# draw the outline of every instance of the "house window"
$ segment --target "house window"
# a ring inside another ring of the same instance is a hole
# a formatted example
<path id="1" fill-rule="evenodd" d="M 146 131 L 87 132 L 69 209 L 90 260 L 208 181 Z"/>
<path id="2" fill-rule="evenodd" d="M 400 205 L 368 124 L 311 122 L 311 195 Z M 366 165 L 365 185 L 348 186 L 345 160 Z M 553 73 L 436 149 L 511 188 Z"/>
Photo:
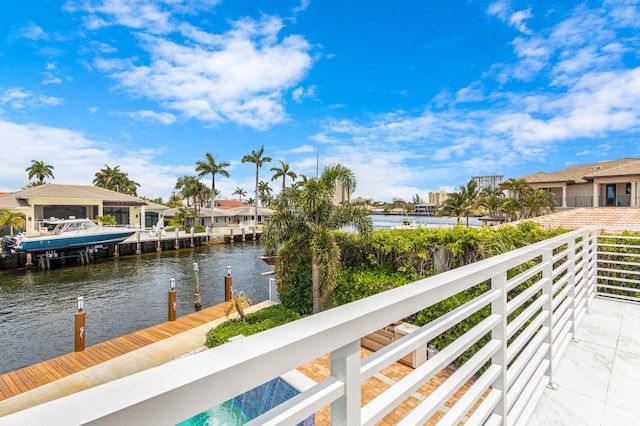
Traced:
<path id="1" fill-rule="evenodd" d="M 118 225 L 127 225 L 130 223 L 129 214 L 129 207 L 103 207 L 103 215 L 105 216 L 109 215 L 115 217 L 116 221 Z"/>
<path id="2" fill-rule="evenodd" d="M 626 195 L 631 195 L 632 191 L 632 184 L 630 183 L 626 183 Z"/>

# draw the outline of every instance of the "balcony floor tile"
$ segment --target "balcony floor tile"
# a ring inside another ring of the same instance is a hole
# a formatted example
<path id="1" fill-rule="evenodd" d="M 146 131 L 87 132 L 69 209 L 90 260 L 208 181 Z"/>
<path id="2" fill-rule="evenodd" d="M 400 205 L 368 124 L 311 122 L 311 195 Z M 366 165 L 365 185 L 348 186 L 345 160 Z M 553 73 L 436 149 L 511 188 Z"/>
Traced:
<path id="1" fill-rule="evenodd" d="M 555 371 L 554 381 L 559 385 L 557 390 L 545 389 L 527 423 L 532 426 L 539 425 L 613 425 L 618 426 L 637 425 L 640 417 L 640 405 L 637 400 L 640 393 L 640 305 L 597 298 L 592 302 L 590 313 L 584 316 L 576 331 L 577 341 L 570 341 Z"/>

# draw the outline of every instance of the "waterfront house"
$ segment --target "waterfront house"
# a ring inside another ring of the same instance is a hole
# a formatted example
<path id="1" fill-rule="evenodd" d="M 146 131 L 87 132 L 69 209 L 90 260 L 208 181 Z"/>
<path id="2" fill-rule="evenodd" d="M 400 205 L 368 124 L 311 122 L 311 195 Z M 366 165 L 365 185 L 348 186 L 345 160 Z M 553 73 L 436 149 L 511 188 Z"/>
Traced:
<path id="1" fill-rule="evenodd" d="M 212 225 L 211 218 L 211 209 L 207 207 L 200 207 L 198 224 L 208 227 L 224 227 L 234 225 L 250 226 L 254 223 L 255 207 L 236 200 L 215 200 L 215 205 Z M 264 207 L 258 206 L 258 223 L 263 222 L 266 217 L 273 213 L 273 210 Z M 178 210 L 177 208 L 169 209 L 164 212 L 164 217 L 173 217 Z"/>
<path id="2" fill-rule="evenodd" d="M 4 209 L 18 213 L 23 213 L 26 220 L 26 232 L 35 232 L 39 230 L 39 225 L 42 220 L 52 218 L 67 218 L 71 216 L 93 219 L 99 216 L 112 216 L 116 218 L 117 225 L 135 228 L 145 228 L 154 226 L 162 217 L 167 207 L 133 196 L 90 185 L 78 185 L 46 184 L 28 188 L 15 192 L 0 196 L 0 209 Z"/>
<path id="3" fill-rule="evenodd" d="M 554 194 L 557 207 L 564 208 L 589 207 L 636 207 L 640 206 L 638 195 L 640 180 L 640 158 L 623 158 L 621 159 L 574 166 L 553 172 L 538 172 L 521 177 L 532 187 L 549 190 Z"/>
<path id="4" fill-rule="evenodd" d="M 432 216 L 436 216 L 437 210 L 437 204 L 435 203 L 420 203 L 415 205 L 415 208 L 414 213 L 417 215 Z"/>

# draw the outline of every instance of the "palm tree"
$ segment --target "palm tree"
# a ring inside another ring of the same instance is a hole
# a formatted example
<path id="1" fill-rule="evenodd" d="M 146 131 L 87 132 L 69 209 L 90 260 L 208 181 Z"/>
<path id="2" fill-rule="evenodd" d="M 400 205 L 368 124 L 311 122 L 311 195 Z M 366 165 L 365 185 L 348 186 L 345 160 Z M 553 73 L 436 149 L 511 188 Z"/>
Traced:
<path id="1" fill-rule="evenodd" d="M 166 204 L 168 207 L 173 208 L 181 207 L 183 198 L 178 194 L 174 192 L 172 192 L 172 194 L 169 198 Z"/>
<path id="2" fill-rule="evenodd" d="M 278 262 L 277 269 L 279 286 L 284 287 L 294 285 L 294 275 L 296 266 L 302 259 L 310 259 L 312 275 L 313 312 L 318 313 L 323 307 L 336 287 L 341 254 L 335 238 L 335 230 L 351 224 L 361 235 L 368 237 L 373 226 L 367 211 L 358 208 L 348 203 L 334 205 L 332 200 L 338 184 L 355 190 L 356 179 L 352 171 L 340 164 L 326 167 L 318 178 L 308 179 L 305 184 L 297 188 L 288 188 L 279 199 L 276 212 L 267 218 L 262 238 L 268 253 L 274 254 L 277 246 Z"/>
<path id="3" fill-rule="evenodd" d="M 460 216 L 466 216 L 466 226 L 469 227 L 469 217 L 478 206 L 479 195 L 477 182 L 474 180 L 470 180 L 466 186 L 460 186 L 459 192 L 449 194 L 448 198 L 446 199 L 440 209 L 441 214 L 449 216 L 455 216 L 459 224 L 460 221 Z"/>
<path id="4" fill-rule="evenodd" d="M 242 197 L 247 195 L 246 191 L 243 189 L 239 187 L 237 187 L 233 193 L 232 195 L 238 195 L 239 197 L 239 201 L 242 202 Z"/>
<path id="5" fill-rule="evenodd" d="M 9 226 L 10 228 L 10 236 L 14 236 L 14 228 L 17 227 L 24 228 L 26 223 L 24 217 L 23 213 L 16 213 L 8 210 L 2 209 L 0 212 L 0 227 Z"/>
<path id="6" fill-rule="evenodd" d="M 237 292 L 239 291 L 233 289 L 232 294 L 232 298 L 226 306 L 224 310 L 226 316 L 229 317 L 231 311 L 235 309 L 244 324 L 245 321 L 245 317 L 243 305 L 249 306 L 253 303 L 251 299 L 245 295 L 244 291 Z"/>
<path id="7" fill-rule="evenodd" d="M 275 172 L 271 179 L 271 181 L 275 180 L 281 177 L 282 179 L 282 190 L 284 191 L 286 185 L 285 183 L 286 177 L 290 177 L 294 182 L 297 177 L 296 173 L 290 170 L 289 165 L 281 160 L 279 160 L 281 164 L 281 168 L 275 167 L 271 168 L 271 171 Z"/>
<path id="8" fill-rule="evenodd" d="M 271 194 L 273 190 L 269 187 L 268 182 L 262 181 L 260 181 L 258 185 L 259 198 L 262 205 L 264 206 L 268 206 L 271 202 L 272 199 Z"/>
<path id="9" fill-rule="evenodd" d="M 220 175 L 227 178 L 231 178 L 229 172 L 225 169 L 230 166 L 230 162 L 223 162 L 217 163 L 216 158 L 209 153 L 205 153 L 205 161 L 196 161 L 196 172 L 199 172 L 198 176 L 201 177 L 211 174 L 212 178 L 211 185 L 211 226 L 213 226 L 214 220 L 214 212 L 216 191 L 215 186 L 215 178 L 216 174 Z"/>
<path id="10" fill-rule="evenodd" d="M 96 173 L 93 182 L 95 186 L 107 189 L 121 193 L 136 196 L 137 194 L 137 188 L 141 185 L 128 178 L 128 174 L 121 171 L 119 164 L 113 168 L 105 164 L 105 168 Z"/>
<path id="11" fill-rule="evenodd" d="M 516 216 L 516 218 L 524 218 L 527 214 L 526 199 L 533 194 L 534 190 L 524 179 L 511 178 L 501 183 L 500 188 L 508 191 L 509 198 L 514 200 L 511 204 L 510 208 L 513 210 L 512 216 Z"/>
<path id="12" fill-rule="evenodd" d="M 453 192 L 455 193 L 450 193 L 440 207 L 438 212 L 440 216 L 457 217 L 457 223 L 460 223 L 460 218 L 465 215 L 466 202 L 465 198 L 463 194 L 459 192 Z"/>
<path id="13" fill-rule="evenodd" d="M 252 151 L 251 155 L 246 155 L 241 159 L 242 163 L 248 162 L 256 164 L 255 192 L 255 208 L 254 217 L 255 223 L 253 229 L 253 238 L 255 242 L 256 236 L 257 227 L 258 219 L 258 194 L 259 172 L 260 167 L 265 163 L 273 161 L 270 157 L 264 157 L 264 145 L 257 151 Z"/>
<path id="14" fill-rule="evenodd" d="M 179 190 L 183 198 L 187 199 L 187 208 L 191 207 L 191 200 L 192 200 L 194 208 L 197 208 L 197 198 L 201 188 L 202 183 L 194 176 L 183 176 L 178 178 L 175 186 L 175 189 Z"/>
<path id="15" fill-rule="evenodd" d="M 542 189 L 535 189 L 532 193 L 525 198 L 523 202 L 524 220 L 529 218 L 553 212 L 555 205 L 554 195 L 550 191 Z"/>
<path id="16" fill-rule="evenodd" d="M 37 185 L 41 185 L 44 184 L 44 179 L 49 178 L 53 179 L 54 177 L 52 171 L 54 168 L 54 166 L 46 164 L 42 161 L 31 160 L 31 166 L 25 169 L 28 173 L 28 179 L 30 180 L 35 177 L 37 180 Z"/>
<path id="17" fill-rule="evenodd" d="M 480 193 L 478 203 L 479 206 L 484 207 L 492 218 L 493 219 L 497 219 L 504 200 L 504 194 L 500 188 L 495 188 L 485 187 Z"/>

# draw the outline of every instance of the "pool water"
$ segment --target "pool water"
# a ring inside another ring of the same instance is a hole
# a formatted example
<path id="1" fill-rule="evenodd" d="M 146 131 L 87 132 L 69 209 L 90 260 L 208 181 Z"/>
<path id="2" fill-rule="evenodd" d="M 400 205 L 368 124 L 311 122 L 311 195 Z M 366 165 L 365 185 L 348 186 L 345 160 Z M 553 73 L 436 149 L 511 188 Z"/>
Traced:
<path id="1" fill-rule="evenodd" d="M 247 392 L 199 414 L 178 424 L 178 426 L 193 426 L 242 425 L 268 411 L 272 408 L 297 395 L 299 392 L 288 383 L 280 378 L 276 378 Z M 299 424 L 299 426 L 314 426 L 314 415 Z"/>
<path id="2" fill-rule="evenodd" d="M 179 423 L 179 426 L 206 426 L 241 425 L 251 420 L 232 399 L 199 414 L 183 422 Z"/>

